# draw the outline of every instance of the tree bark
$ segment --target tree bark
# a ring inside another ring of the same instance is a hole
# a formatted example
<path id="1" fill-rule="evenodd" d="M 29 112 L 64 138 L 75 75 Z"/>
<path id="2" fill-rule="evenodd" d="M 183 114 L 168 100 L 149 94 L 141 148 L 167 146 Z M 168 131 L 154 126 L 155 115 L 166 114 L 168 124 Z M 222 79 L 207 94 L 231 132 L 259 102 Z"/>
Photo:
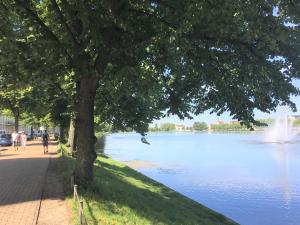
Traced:
<path id="1" fill-rule="evenodd" d="M 30 129 L 30 134 L 33 139 L 33 132 L 34 134 L 33 126 L 31 126 Z"/>
<path id="2" fill-rule="evenodd" d="M 16 111 L 12 114 L 14 114 L 14 120 L 15 130 L 18 134 L 19 130 L 19 113 L 20 112 Z"/>
<path id="3" fill-rule="evenodd" d="M 76 145 L 77 133 L 77 129 L 75 129 L 75 119 L 73 118 L 70 119 L 70 125 L 69 127 L 68 138 L 69 154 L 72 155 L 73 155 L 73 154 L 76 150 Z"/>
<path id="4" fill-rule="evenodd" d="M 78 94 L 77 110 L 76 119 L 77 139 L 76 143 L 77 147 L 77 161 L 75 171 L 75 175 L 77 182 L 81 182 L 85 183 L 93 180 L 93 164 L 96 158 L 95 148 L 94 143 L 94 101 L 96 93 L 97 85 L 97 79 L 93 76 L 85 76 L 80 79 Z"/>
<path id="5" fill-rule="evenodd" d="M 64 131 L 65 128 L 62 123 L 61 125 L 60 123 L 59 128 L 60 132 L 59 133 L 59 140 L 60 142 L 64 142 L 65 140 L 65 132 L 64 134 L 65 129 Z"/>

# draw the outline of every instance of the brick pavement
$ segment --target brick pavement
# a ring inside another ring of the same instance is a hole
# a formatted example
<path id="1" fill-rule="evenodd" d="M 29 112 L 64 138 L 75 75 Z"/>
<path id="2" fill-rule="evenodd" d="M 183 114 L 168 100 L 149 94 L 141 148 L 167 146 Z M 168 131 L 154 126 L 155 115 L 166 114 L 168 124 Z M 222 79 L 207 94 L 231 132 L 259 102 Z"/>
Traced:
<path id="1" fill-rule="evenodd" d="M 46 181 L 44 188 L 40 210 L 37 223 L 39 225 L 67 225 L 71 223 L 70 220 L 71 217 L 69 208 L 67 203 L 64 197 L 65 196 L 62 179 L 60 175 L 59 170 L 60 159 L 56 157 L 52 157 L 49 164 Z"/>
<path id="2" fill-rule="evenodd" d="M 56 202 L 50 206 L 47 202 L 47 195 L 44 195 L 45 197 L 41 203 L 41 199 L 43 192 L 43 188 L 47 187 L 48 177 L 46 181 L 47 169 L 50 161 L 54 160 L 56 149 L 56 145 L 49 145 L 49 154 L 43 155 L 43 149 L 39 142 L 34 142 L 29 142 L 25 150 L 14 151 L 12 148 L 0 147 L 0 225 L 12 225 L 16 224 L 21 225 L 32 225 L 37 223 L 39 215 L 42 215 L 40 209 L 46 210 L 57 207 L 58 211 L 64 212 L 65 217 L 61 220 L 69 221 L 69 216 L 67 207 L 67 203 L 63 199 L 63 193 L 55 195 L 55 191 L 58 187 L 54 187 L 52 192 L 51 199 L 59 199 L 59 202 Z M 43 225 L 54 225 L 53 220 L 51 221 L 43 220 Z M 58 223 L 56 224 L 68 224 L 68 222 Z M 59 182 L 59 180 L 54 180 L 54 182 Z M 48 187 L 48 192 L 52 189 Z"/>

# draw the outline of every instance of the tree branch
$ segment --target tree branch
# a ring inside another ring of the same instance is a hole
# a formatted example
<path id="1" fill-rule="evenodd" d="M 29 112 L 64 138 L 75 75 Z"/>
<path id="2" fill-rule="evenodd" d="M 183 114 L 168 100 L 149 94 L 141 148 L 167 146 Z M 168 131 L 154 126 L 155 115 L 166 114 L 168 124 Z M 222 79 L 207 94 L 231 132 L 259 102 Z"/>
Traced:
<path id="1" fill-rule="evenodd" d="M 64 16 L 61 11 L 56 1 L 57 0 L 51 0 L 51 2 L 60 20 L 64 26 L 68 34 L 75 45 L 80 45 L 80 44 L 74 34 L 69 26 L 66 21 Z"/>
<path id="2" fill-rule="evenodd" d="M 8 7 L 2 2 L 0 2 L 0 6 L 6 10 L 8 10 Z"/>
<path id="3" fill-rule="evenodd" d="M 160 0 L 154 0 L 158 3 L 157 4 L 165 6 L 175 11 L 176 10 L 178 10 L 173 6 L 169 5 L 166 1 Z"/>
<path id="4" fill-rule="evenodd" d="M 15 0 L 16 5 L 22 9 L 24 9 L 28 17 L 32 19 L 32 21 L 39 25 L 43 32 L 45 36 L 49 37 L 64 51 L 70 63 L 72 62 L 72 58 L 69 54 L 67 50 L 56 35 L 52 32 L 49 28 L 39 17 L 36 13 L 20 0 Z"/>
<path id="5" fill-rule="evenodd" d="M 194 29 L 194 32 L 192 33 L 186 33 L 184 34 L 187 38 L 192 39 L 198 38 L 210 41 L 226 43 L 233 45 L 238 45 L 246 49 L 254 56 L 260 59 L 261 60 L 263 59 L 262 56 L 258 55 L 254 48 L 254 47 L 251 43 L 247 43 L 241 40 L 237 39 L 233 39 L 224 37 L 216 38 L 203 33 Z"/>
<path id="6" fill-rule="evenodd" d="M 103 74 L 104 71 L 110 59 L 109 51 L 107 48 L 106 50 L 98 52 L 98 53 L 94 61 L 94 67 L 97 73 L 99 74 Z"/>
<path id="7" fill-rule="evenodd" d="M 136 9 L 131 8 L 127 10 L 133 12 L 143 15 L 147 15 L 145 16 L 151 17 L 160 22 L 175 30 L 178 28 L 173 24 L 160 17 L 159 17 L 153 13 Z"/>
<path id="8" fill-rule="evenodd" d="M 63 6 L 67 8 L 71 5 L 65 0 L 61 0 Z"/>

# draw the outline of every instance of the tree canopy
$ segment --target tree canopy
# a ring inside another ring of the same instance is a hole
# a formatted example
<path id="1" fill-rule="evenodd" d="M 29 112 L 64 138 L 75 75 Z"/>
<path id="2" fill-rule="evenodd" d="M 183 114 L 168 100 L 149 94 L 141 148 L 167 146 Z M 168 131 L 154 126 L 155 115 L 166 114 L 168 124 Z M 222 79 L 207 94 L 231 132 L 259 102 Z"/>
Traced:
<path id="1" fill-rule="evenodd" d="M 78 151 L 77 157 L 76 176 L 81 180 L 92 180 L 92 166 L 95 159 L 94 142 L 94 113 L 98 114 L 103 122 L 108 122 L 119 129 L 132 128 L 144 135 L 148 128 L 148 124 L 165 114 L 174 114 L 182 118 L 199 114 L 207 110 L 220 114 L 228 110 L 232 117 L 248 125 L 257 123 L 254 118 L 254 108 L 269 113 L 279 104 L 288 105 L 295 110 L 295 105 L 290 100 L 290 95 L 299 95 L 299 90 L 291 84 L 293 79 L 299 77 L 299 19 L 299 5 L 290 1 L 271 0 L 267 1 L 218 1 L 174 0 L 170 1 L 152 0 L 141 1 L 129 0 L 75 0 L 45 0 L 41 1 L 25 0 L 4 0 L 0 5 L 1 11 L 9 14 L 13 21 L 22 22 L 16 28 L 1 24 L 5 28 L 0 37 L 2 41 L 12 33 L 19 32 L 35 51 L 30 53 L 31 58 L 35 63 L 35 74 L 42 76 L 55 76 L 59 79 L 69 71 L 73 72 L 76 91 L 74 109 L 76 120 Z"/>

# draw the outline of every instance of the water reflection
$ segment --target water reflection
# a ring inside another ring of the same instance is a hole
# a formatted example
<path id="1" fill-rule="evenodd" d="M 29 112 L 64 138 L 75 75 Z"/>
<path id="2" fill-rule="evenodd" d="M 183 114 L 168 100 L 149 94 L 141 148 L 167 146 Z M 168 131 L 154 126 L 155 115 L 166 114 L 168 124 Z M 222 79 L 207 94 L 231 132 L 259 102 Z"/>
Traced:
<path id="1" fill-rule="evenodd" d="M 272 156 L 278 167 L 279 173 L 279 179 L 280 185 L 282 189 L 283 195 L 284 200 L 287 207 L 289 206 L 292 198 L 292 195 L 290 187 L 289 176 L 289 152 L 287 144 L 273 144 L 272 147 L 273 147 L 272 151 L 269 152 Z"/>

